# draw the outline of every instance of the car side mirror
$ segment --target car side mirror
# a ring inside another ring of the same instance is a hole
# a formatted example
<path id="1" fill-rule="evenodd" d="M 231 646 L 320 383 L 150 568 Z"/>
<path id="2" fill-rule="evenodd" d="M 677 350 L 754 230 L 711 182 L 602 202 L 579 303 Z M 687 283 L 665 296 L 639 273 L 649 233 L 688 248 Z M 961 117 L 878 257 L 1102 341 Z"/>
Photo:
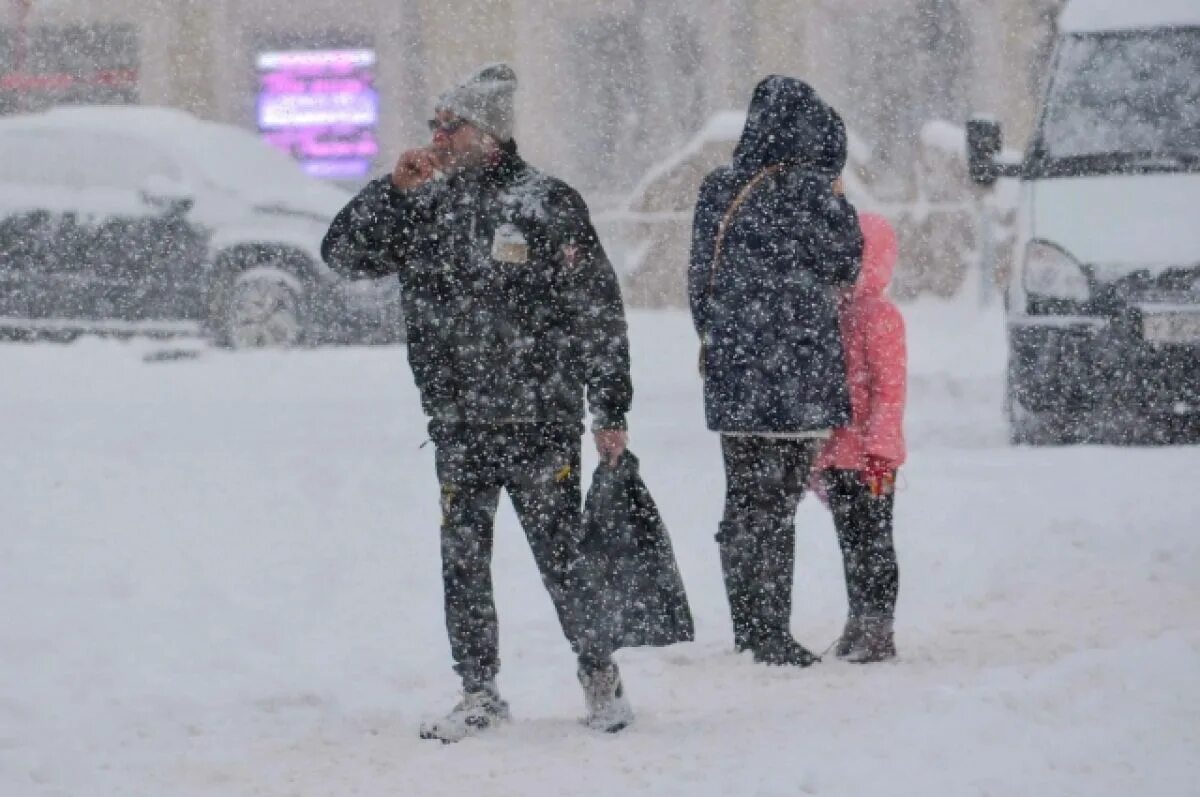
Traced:
<path id="1" fill-rule="evenodd" d="M 980 186 L 991 187 L 999 177 L 1021 177 L 1021 168 L 1019 164 L 1002 162 L 998 158 L 1002 150 L 1003 144 L 1001 125 L 994 119 L 982 116 L 975 116 L 968 120 L 966 128 L 968 163 L 968 171 L 970 179 Z"/>

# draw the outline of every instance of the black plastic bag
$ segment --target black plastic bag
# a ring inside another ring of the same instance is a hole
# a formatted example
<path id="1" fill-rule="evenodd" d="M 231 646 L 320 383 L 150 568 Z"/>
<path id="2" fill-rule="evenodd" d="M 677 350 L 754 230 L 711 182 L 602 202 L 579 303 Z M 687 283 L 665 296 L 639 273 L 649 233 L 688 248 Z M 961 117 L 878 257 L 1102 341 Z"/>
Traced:
<path id="1" fill-rule="evenodd" d="M 598 594 L 596 632 L 611 634 L 615 649 L 639 646 L 663 646 L 694 639 L 693 619 L 668 533 L 649 491 L 640 477 L 637 458 L 626 450 L 615 467 L 598 465 L 585 501 L 583 538 L 579 552 L 585 561 L 585 568 Z"/>

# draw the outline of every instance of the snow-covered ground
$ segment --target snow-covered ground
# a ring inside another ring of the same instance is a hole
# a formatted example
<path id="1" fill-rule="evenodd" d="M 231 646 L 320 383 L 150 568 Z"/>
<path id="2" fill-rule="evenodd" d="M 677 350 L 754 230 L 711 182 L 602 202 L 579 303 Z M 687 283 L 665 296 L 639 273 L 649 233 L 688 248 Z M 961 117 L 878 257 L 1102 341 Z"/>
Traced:
<path id="1" fill-rule="evenodd" d="M 862 667 L 830 660 L 804 672 L 762 668 L 732 653 L 714 542 L 723 489 L 716 439 L 702 428 L 694 339 L 682 314 L 637 314 L 631 319 L 636 387 L 632 442 L 671 530 L 698 624 L 695 644 L 618 654 L 640 720 L 624 734 L 598 737 L 575 723 L 582 707 L 571 659 L 510 508 L 501 509 L 495 563 L 504 663 L 500 681 L 517 721 L 491 736 L 448 747 L 416 739 L 419 719 L 448 709 L 456 697 L 442 621 L 433 458 L 402 350 L 383 348 L 280 353 L 203 352 L 197 359 L 155 361 L 161 343 L 85 340 L 69 346 L 2 346 L 0 356 L 0 794 L 99 797 L 390 795 L 1026 795 L 1194 795 L 1200 792 L 1200 459 L 1195 448 L 1007 448 L 1001 414 L 1003 346 L 1001 314 L 964 303 L 909 306 L 911 361 L 910 462 L 900 481 L 897 536 L 902 572 L 897 663 Z M 801 508 L 794 631 L 808 645 L 822 649 L 839 633 L 845 602 L 831 522 L 811 499 Z"/>

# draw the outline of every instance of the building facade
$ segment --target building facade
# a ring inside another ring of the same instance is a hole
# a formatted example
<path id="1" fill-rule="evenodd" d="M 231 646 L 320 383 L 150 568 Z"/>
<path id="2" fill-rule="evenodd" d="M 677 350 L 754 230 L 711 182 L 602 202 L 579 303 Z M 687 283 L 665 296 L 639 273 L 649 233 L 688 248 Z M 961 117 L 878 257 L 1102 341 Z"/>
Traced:
<path id="1" fill-rule="evenodd" d="M 517 135 L 527 156 L 598 195 L 614 195 L 628 188 L 647 167 L 676 147 L 718 110 L 744 107 L 755 79 L 771 71 L 804 76 L 843 110 L 852 128 L 875 147 L 902 183 L 911 142 L 929 117 L 961 123 L 971 109 L 988 110 L 1003 120 L 1018 146 L 1031 125 L 1039 65 L 1046 49 L 1058 0 L 612 0 L 606 4 L 573 0 L 111 0 L 18 0 L 8 3 L 0 45 L 0 112 L 24 111 L 56 102 L 135 102 L 176 106 L 209 118 L 253 128 L 260 123 L 264 89 L 263 52 L 370 50 L 370 89 L 377 98 L 371 171 L 385 168 L 400 150 L 427 137 L 424 125 L 436 94 L 482 62 L 506 59 L 519 74 Z"/>

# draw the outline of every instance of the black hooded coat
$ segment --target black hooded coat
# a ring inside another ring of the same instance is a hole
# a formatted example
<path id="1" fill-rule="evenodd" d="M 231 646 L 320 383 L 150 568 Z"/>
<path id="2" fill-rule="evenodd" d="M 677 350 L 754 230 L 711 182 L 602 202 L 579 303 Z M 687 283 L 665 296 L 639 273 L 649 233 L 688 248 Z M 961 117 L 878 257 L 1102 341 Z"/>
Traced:
<path id="1" fill-rule="evenodd" d="M 832 184 L 845 166 L 847 143 L 844 123 L 807 83 L 775 74 L 762 80 L 754 91 L 745 127 L 731 164 L 714 170 L 702 183 L 695 213 L 689 273 L 689 296 L 694 322 L 703 346 L 704 393 L 707 425 L 713 431 L 753 433 L 801 433 L 835 428 L 850 422 L 850 407 L 843 347 L 838 322 L 837 289 L 854 284 L 860 269 L 862 239 L 855 210 L 845 198 L 834 193 Z M 719 229 L 725 225 L 719 260 L 715 261 Z M 727 213 L 742 193 L 742 201 L 732 213 Z"/>

